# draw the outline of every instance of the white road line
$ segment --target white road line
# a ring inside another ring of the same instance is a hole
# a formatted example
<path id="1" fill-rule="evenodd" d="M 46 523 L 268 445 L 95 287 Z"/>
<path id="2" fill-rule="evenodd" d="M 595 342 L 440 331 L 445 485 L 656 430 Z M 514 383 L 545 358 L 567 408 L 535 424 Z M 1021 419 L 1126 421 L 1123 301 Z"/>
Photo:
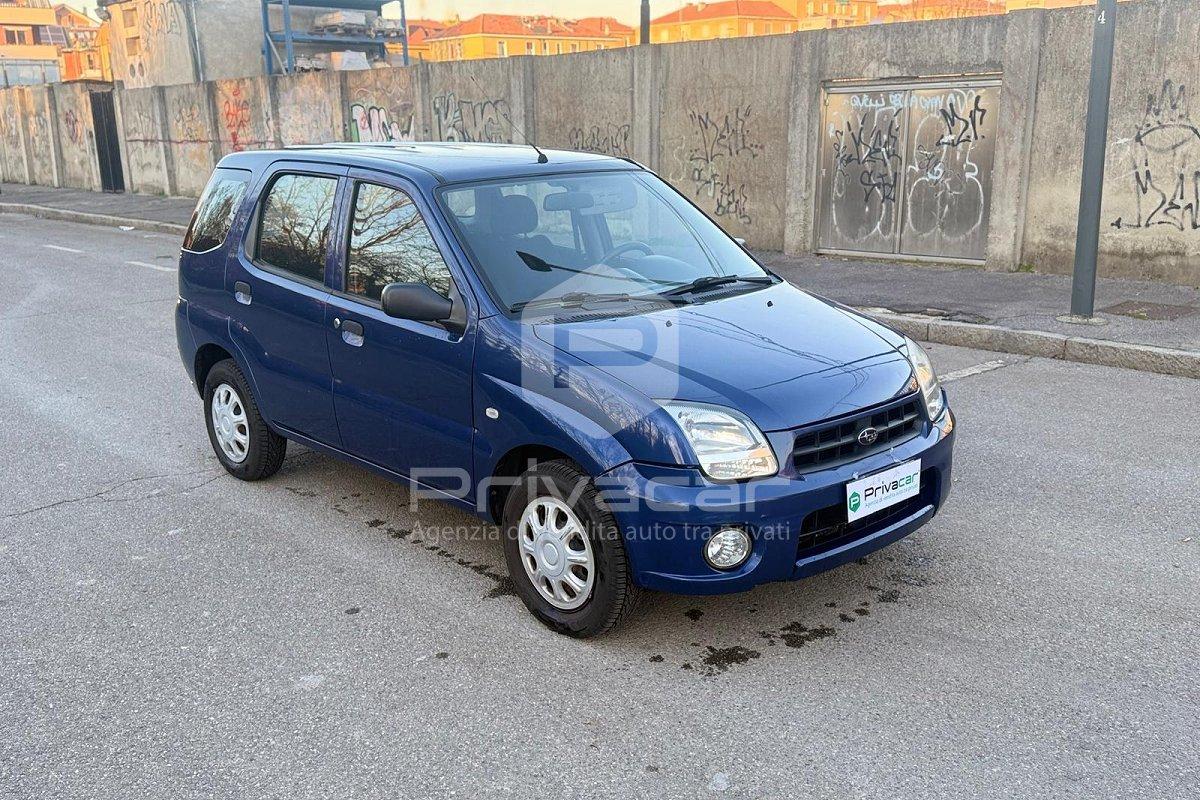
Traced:
<path id="1" fill-rule="evenodd" d="M 939 376 L 940 382 L 945 383 L 989 372 L 1006 366 L 1009 362 L 1002 360 L 994 360 L 953 371 Z"/>
<path id="2" fill-rule="evenodd" d="M 175 272 L 175 268 L 138 261 L 127 261 L 126 263 L 130 265 L 144 267 L 159 271 L 168 272 Z"/>
<path id="3" fill-rule="evenodd" d="M 82 250 L 72 248 L 63 246 L 49 244 L 45 244 L 43 247 L 54 250 L 79 254 L 83 252 Z"/>

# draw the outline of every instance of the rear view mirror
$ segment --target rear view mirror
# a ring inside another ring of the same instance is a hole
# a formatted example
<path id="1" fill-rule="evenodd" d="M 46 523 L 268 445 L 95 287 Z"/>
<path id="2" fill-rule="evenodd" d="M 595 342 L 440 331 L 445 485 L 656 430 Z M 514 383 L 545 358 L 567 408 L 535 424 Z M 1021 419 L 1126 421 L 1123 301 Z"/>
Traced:
<path id="1" fill-rule="evenodd" d="M 381 297 L 381 306 L 384 313 L 391 317 L 419 321 L 438 322 L 448 320 L 453 312 L 453 302 L 424 283 L 392 283 L 384 287 Z"/>
<path id="2" fill-rule="evenodd" d="M 569 211 L 590 208 L 594 205 L 595 201 L 592 195 L 584 192 L 572 191 L 564 191 L 546 195 L 543 201 L 543 209 L 547 211 Z"/>

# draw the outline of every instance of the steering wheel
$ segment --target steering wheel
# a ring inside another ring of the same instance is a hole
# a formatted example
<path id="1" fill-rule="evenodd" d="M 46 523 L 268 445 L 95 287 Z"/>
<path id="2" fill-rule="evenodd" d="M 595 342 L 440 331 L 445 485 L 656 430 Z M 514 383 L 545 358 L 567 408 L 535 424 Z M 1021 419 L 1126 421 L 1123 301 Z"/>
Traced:
<path id="1" fill-rule="evenodd" d="M 655 251 L 648 245 L 638 241 L 631 241 L 613 248 L 600 259 L 600 263 L 606 263 L 611 259 L 618 257 L 632 251 L 639 251 L 646 255 L 653 255 Z"/>

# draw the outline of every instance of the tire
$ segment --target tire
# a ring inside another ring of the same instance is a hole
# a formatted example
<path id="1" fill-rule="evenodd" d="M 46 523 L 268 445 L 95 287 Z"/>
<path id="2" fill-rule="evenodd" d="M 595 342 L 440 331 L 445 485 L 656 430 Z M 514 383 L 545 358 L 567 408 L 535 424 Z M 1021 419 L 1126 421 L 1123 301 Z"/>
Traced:
<path id="1" fill-rule="evenodd" d="M 558 460 L 537 464 L 523 474 L 507 496 L 502 518 L 504 551 L 509 573 L 518 596 L 539 620 L 560 634 L 583 638 L 601 635 L 631 616 L 643 592 L 634 584 L 622 534 L 614 517 L 604 505 L 590 478 L 570 462 Z M 550 516 L 568 532 L 565 539 L 554 533 L 561 528 L 546 521 Z M 541 590 L 535 584 L 535 576 L 541 574 Z M 570 594 L 582 582 L 585 591 Z M 587 566 L 577 563 L 590 557 Z M 555 600 L 549 598 L 558 590 Z"/>
<path id="2" fill-rule="evenodd" d="M 216 363 L 210 370 L 203 385 L 204 416 L 211 445 L 222 466 L 233 476 L 246 481 L 254 481 L 267 478 L 276 473 L 282 464 L 286 453 L 287 440 L 270 430 L 260 412 L 245 377 L 231 358 Z M 214 402 L 219 406 L 217 414 L 227 425 L 214 421 Z M 230 443 L 230 430 L 236 431 L 235 442 Z M 221 409 L 229 409 L 229 414 L 221 413 Z M 218 423 L 225 430 L 219 432 Z"/>

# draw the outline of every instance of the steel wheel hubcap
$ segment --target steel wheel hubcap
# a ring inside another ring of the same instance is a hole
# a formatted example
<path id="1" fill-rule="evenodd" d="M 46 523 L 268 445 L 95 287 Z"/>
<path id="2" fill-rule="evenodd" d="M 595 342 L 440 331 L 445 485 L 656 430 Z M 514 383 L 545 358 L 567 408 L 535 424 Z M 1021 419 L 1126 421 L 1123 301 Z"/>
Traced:
<path id="1" fill-rule="evenodd" d="M 210 414 L 215 437 L 222 452 L 231 462 L 238 463 L 244 461 L 248 454 L 249 434 L 248 423 L 245 408 L 236 390 L 228 384 L 222 383 L 215 390 L 212 397 Z"/>
<path id="2" fill-rule="evenodd" d="M 544 599 L 558 609 L 571 610 L 582 606 L 590 597 L 594 583 L 595 562 L 591 545 L 579 519 L 566 503 L 554 497 L 541 497 L 529 502 L 518 523 L 518 540 L 521 552 L 521 560 L 530 581 Z"/>

